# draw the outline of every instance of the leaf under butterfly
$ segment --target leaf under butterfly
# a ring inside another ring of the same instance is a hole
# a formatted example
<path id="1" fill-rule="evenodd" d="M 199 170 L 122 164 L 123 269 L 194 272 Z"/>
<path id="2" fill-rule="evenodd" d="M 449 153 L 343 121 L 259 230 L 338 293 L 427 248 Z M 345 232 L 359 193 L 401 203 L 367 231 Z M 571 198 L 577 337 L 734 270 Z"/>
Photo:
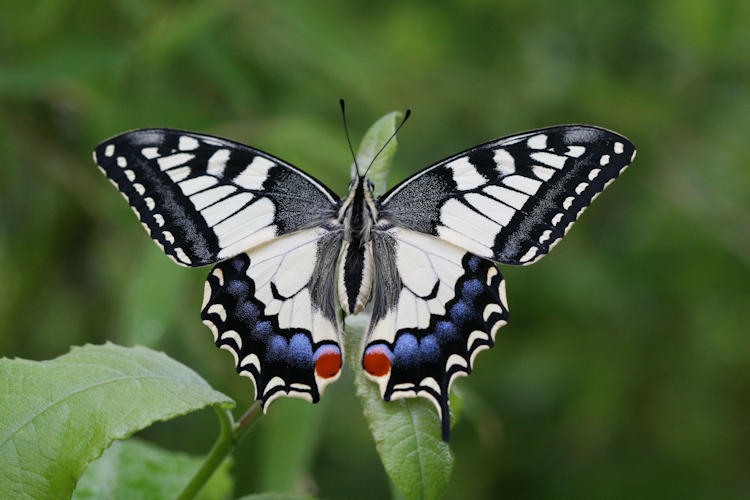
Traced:
<path id="1" fill-rule="evenodd" d="M 55 359 L 41 362 L 19 359 L 0 359 L 0 489 L 7 498 L 32 498 L 36 499 L 70 497 L 77 481 L 91 461 L 97 458 L 114 440 L 123 439 L 157 421 L 167 420 L 212 405 L 228 409 L 235 405 L 230 398 L 214 390 L 194 371 L 163 354 L 140 346 L 129 348 L 108 343 L 73 348 L 70 352 Z"/>
<path id="2" fill-rule="evenodd" d="M 370 323 L 371 307 L 361 313 L 345 319 L 346 354 L 349 365 L 353 369 L 357 396 L 360 400 L 379 455 L 387 473 L 406 500 L 441 497 L 447 485 L 453 466 L 453 458 L 449 445 L 442 440 L 440 419 L 433 405 L 424 398 L 405 399 L 389 402 L 383 401 L 377 385 L 368 379 L 361 368 L 362 350 L 366 329 Z M 387 138 L 392 135 L 402 116 L 401 112 L 392 112 L 379 119 L 366 133 L 359 148 L 357 159 L 362 168 L 366 167 Z M 374 193 L 377 197 L 385 191 L 388 175 L 397 146 L 395 137 L 373 163 L 368 175 L 375 185 Z"/>
<path id="3" fill-rule="evenodd" d="M 377 384 L 367 379 L 362 370 L 355 370 L 356 393 L 363 406 L 364 414 L 375 442 L 376 448 L 386 471 L 393 482 L 406 500 L 440 498 L 448 484 L 454 461 L 449 445 L 442 439 L 440 418 L 432 404 L 424 398 L 412 398 L 386 402 L 381 398 Z M 351 341 L 352 347 L 360 342 L 369 323 L 369 314 L 364 313 L 346 318 L 346 338 Z"/>

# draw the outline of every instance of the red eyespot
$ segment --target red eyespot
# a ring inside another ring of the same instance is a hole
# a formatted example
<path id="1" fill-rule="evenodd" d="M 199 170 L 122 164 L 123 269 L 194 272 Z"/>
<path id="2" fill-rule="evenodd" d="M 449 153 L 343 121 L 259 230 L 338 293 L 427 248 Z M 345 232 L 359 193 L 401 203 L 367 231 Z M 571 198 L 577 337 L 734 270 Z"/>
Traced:
<path id="1" fill-rule="evenodd" d="M 391 361 L 387 349 L 380 346 L 375 346 L 367 350 L 364 357 L 363 362 L 364 369 L 372 376 L 379 377 L 388 374 L 391 368 Z"/>
<path id="2" fill-rule="evenodd" d="M 338 374 L 342 365 L 342 361 L 340 353 L 333 349 L 324 351 L 318 356 L 315 365 L 316 374 L 322 378 L 329 378 Z"/>

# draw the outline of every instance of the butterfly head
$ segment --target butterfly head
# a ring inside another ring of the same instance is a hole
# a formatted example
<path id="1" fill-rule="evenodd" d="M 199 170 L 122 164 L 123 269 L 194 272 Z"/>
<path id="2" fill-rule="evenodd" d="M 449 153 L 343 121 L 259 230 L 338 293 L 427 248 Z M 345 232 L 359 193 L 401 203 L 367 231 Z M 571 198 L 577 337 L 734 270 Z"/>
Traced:
<path id="1" fill-rule="evenodd" d="M 349 185 L 349 193 L 355 193 L 356 191 L 361 189 L 363 195 L 367 192 L 371 197 L 374 190 L 374 183 L 365 176 L 360 176 L 359 174 L 353 179 L 352 179 Z"/>

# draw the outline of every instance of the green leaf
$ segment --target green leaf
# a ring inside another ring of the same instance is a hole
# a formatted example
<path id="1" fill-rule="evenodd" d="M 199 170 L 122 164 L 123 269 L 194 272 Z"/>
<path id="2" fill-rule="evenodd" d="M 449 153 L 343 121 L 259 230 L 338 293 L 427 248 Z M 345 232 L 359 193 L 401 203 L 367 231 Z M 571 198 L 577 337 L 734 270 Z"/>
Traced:
<path id="1" fill-rule="evenodd" d="M 368 129 L 360 143 L 356 158 L 360 169 L 360 173 L 364 173 L 373 158 L 391 136 L 402 117 L 403 113 L 395 111 L 383 116 Z M 397 140 L 395 136 L 377 157 L 373 163 L 368 173 L 368 178 L 374 183 L 374 192 L 376 196 L 385 192 L 392 160 L 397 148 Z"/>
<path id="2" fill-rule="evenodd" d="M 272 418 L 266 419 L 262 424 L 262 431 L 257 434 L 262 447 L 262 453 L 258 472 L 258 486 L 261 491 L 299 491 L 299 487 L 305 473 L 309 472 L 319 441 L 321 424 L 323 417 L 323 408 L 295 398 L 282 398 L 274 403 Z"/>
<path id="3" fill-rule="evenodd" d="M 147 442 L 133 438 L 126 441 L 116 441 L 105 451 L 99 459 L 90 464 L 76 486 L 73 496 L 73 500 L 118 499 L 126 500 L 134 498 L 174 498 L 202 464 L 204 458 L 165 450 Z M 201 490 L 197 498 L 204 500 L 219 500 L 231 497 L 233 489 L 233 481 L 229 471 L 231 467 L 231 460 L 225 460 L 209 481 Z"/>
<path id="4" fill-rule="evenodd" d="M 404 399 L 388 402 L 382 399 L 377 385 L 367 379 L 362 369 L 355 370 L 355 387 L 364 409 L 364 413 L 375 441 L 376 447 L 387 473 L 406 500 L 441 498 L 448 483 L 454 461 L 448 444 L 442 441 L 440 420 L 434 406 L 424 398 Z M 347 317 L 345 335 L 349 341 L 349 366 L 359 366 L 359 355 L 361 349 L 351 349 L 356 345 L 361 345 L 363 337 L 370 320 L 370 315 L 366 311 L 358 315 Z"/>
<path id="5" fill-rule="evenodd" d="M 108 343 L 104 345 L 75 347 L 69 353 L 52 360 L 41 362 L 18 359 L 0 359 L 0 491 L 9 498 L 57 498 L 70 496 L 77 481 L 90 461 L 94 460 L 116 439 L 123 439 L 156 421 L 165 420 L 212 405 L 232 408 L 234 403 L 226 396 L 214 390 L 194 371 L 161 353 L 142 347 L 127 348 Z"/>

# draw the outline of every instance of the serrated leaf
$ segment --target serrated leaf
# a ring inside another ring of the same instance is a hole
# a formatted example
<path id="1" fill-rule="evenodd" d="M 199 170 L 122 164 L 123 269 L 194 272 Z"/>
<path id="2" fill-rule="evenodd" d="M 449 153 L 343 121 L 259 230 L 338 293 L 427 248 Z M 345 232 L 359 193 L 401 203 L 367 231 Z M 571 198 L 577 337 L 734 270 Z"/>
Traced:
<path id="1" fill-rule="evenodd" d="M 356 158 L 360 169 L 360 173 L 364 173 L 373 158 L 395 131 L 396 127 L 403 116 L 401 112 L 395 111 L 385 115 L 378 120 L 368 129 L 360 143 Z M 397 147 L 397 139 L 395 136 L 377 157 L 370 168 L 367 177 L 374 183 L 374 194 L 377 196 L 385 192 L 390 169 Z"/>
<path id="2" fill-rule="evenodd" d="M 387 402 L 382 399 L 377 385 L 365 377 L 363 370 L 355 370 L 355 383 L 357 394 L 363 406 L 365 416 L 375 441 L 376 447 L 387 473 L 406 500 L 441 498 L 449 480 L 454 461 L 448 444 L 442 440 L 440 419 L 433 405 L 423 398 L 405 399 Z M 360 345 L 370 319 L 366 311 L 358 315 L 347 317 L 345 335 L 350 341 L 350 353 L 361 349 L 351 349 L 356 345 Z M 360 364 L 357 358 L 350 354 L 349 362 Z"/>
<path id="3" fill-rule="evenodd" d="M 235 404 L 230 398 L 212 389 L 197 373 L 162 353 L 139 347 L 128 348 L 109 344 L 73 347 L 71 352 L 52 360 L 40 362 L 20 359 L 0 359 L 0 491 L 9 498 L 32 498 L 36 499 L 69 497 L 88 463 L 96 458 L 116 439 L 123 439 L 156 421 L 169 419 L 212 405 L 230 408 Z"/>
<path id="4" fill-rule="evenodd" d="M 79 481 L 73 494 L 73 500 L 95 500 L 105 498 L 115 500 L 127 500 L 135 498 L 175 498 L 201 465 L 205 458 L 166 450 L 144 441 L 133 438 L 126 441 L 116 441 L 102 455 L 99 459 L 91 463 Z M 231 497 L 233 486 L 233 481 L 229 471 L 231 467 L 231 459 L 223 462 L 197 496 L 200 500 L 219 500 Z"/>

